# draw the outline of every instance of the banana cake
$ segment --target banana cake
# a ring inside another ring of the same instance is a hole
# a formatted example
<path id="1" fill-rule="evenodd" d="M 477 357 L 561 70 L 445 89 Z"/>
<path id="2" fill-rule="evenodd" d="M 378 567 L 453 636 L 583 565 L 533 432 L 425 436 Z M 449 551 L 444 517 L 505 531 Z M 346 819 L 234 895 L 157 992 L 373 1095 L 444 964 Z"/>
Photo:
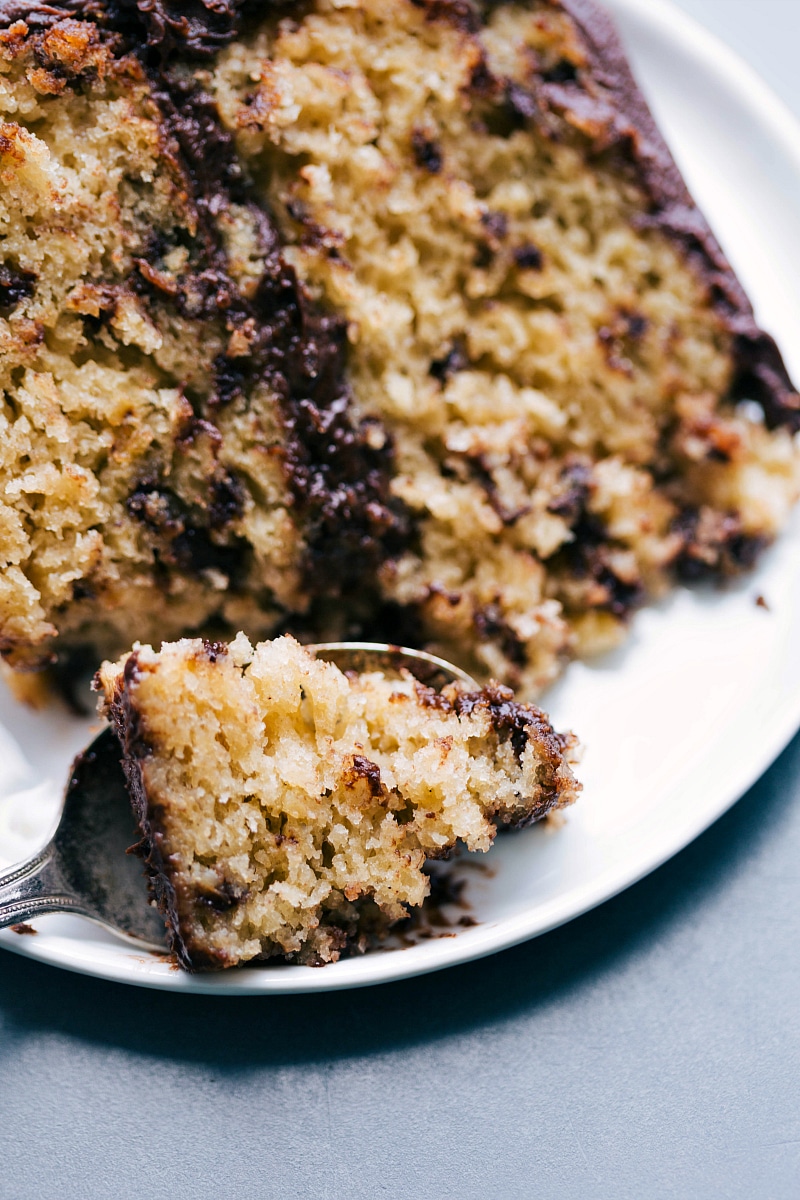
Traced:
<path id="1" fill-rule="evenodd" d="M 304 640 L 365 636 L 436 649 L 476 673 L 536 695 L 570 658 L 615 644 L 635 607 L 676 579 L 717 578 L 748 568 L 779 530 L 797 493 L 800 403 L 774 343 L 757 325 L 750 304 L 691 198 L 638 90 L 608 16 L 591 0 L 189 0 L 53 0 L 53 4 L 0 0 L 0 653 L 14 669 L 34 672 L 81 657 L 117 657 L 132 640 L 290 632 Z"/>
<path id="2" fill-rule="evenodd" d="M 557 735 L 540 709 L 516 702 L 510 689 L 494 684 L 476 692 L 452 683 L 438 690 L 419 681 L 408 670 L 348 672 L 315 657 L 289 635 L 254 647 L 241 633 L 228 645 L 190 638 L 163 645 L 159 653 L 142 645 L 115 664 L 105 663 L 97 676 L 101 710 L 111 718 L 121 743 L 129 788 L 143 835 L 141 850 L 178 959 L 188 969 L 215 969 L 273 956 L 312 966 L 334 961 L 344 952 L 362 951 L 424 900 L 430 884 L 422 864 L 445 855 L 459 842 L 472 850 L 488 850 L 498 827 L 519 828 L 573 802 L 578 790 L 570 765 L 576 745 L 571 735 Z"/>

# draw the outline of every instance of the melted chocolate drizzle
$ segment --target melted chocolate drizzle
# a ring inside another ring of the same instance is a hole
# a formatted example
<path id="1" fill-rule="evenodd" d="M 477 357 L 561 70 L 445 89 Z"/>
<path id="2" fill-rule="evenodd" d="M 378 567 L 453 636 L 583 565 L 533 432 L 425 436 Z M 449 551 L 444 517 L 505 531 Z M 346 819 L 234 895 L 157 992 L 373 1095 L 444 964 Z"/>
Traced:
<path id="1" fill-rule="evenodd" d="M 414 535 L 410 513 L 389 494 L 394 461 L 391 441 L 375 419 L 356 419 L 346 381 L 346 335 L 343 321 L 311 300 L 282 255 L 277 223 L 248 183 L 212 99 L 193 76 L 176 68 L 177 61 L 202 63 L 254 22 L 281 11 L 303 11 L 300 0 L 58 0 L 53 4 L 0 0 L 0 29 L 23 19 L 35 35 L 65 18 L 92 20 L 117 53 L 135 54 L 147 73 L 161 112 L 175 164 L 185 178 L 199 217 L 193 269 L 186 285 L 168 294 L 146 262 L 140 266 L 139 289 L 193 317 L 221 320 L 232 331 L 252 321 L 257 329 L 248 358 L 217 358 L 213 404 L 222 405 L 248 395 L 255 384 L 266 381 L 278 399 L 286 440 L 283 467 L 306 538 L 305 585 L 311 595 L 371 593 L 378 566 L 407 549 Z M 590 156 L 614 158 L 646 193 L 650 209 L 639 219 L 674 240 L 707 287 L 710 300 L 733 340 L 730 401 L 748 397 L 761 404 L 768 427 L 800 428 L 800 402 L 773 340 L 756 325 L 750 304 L 708 226 L 693 201 L 631 73 L 613 23 L 595 0 L 550 0 L 572 20 L 582 40 L 582 56 L 533 69 L 529 88 L 492 76 L 484 56 L 475 67 L 470 90 L 498 110 L 507 107 L 513 127 L 535 121 L 546 131 L 553 116 L 575 121 L 588 137 Z M 247 206 L 257 221 L 266 267 L 255 298 L 245 299 L 230 276 L 215 216 L 232 202 Z M 499 0 L 412 0 L 429 21 L 448 21 L 468 37 L 477 32 Z M 608 588 L 612 612 L 626 613 L 640 597 L 593 562 L 577 564 Z M 441 168 L 437 148 L 418 131 L 414 150 L 419 164 L 431 172 Z M 462 366 L 456 349 L 430 370 L 441 381 Z M 513 252 L 521 269 L 540 269 L 538 248 L 525 246 Z M 22 299 L 26 281 L 8 281 L 6 305 Z"/>
<path id="2" fill-rule="evenodd" d="M 278 229 L 270 213 L 257 201 L 235 155 L 232 136 L 220 127 L 215 103 L 193 78 L 187 78 L 168 65 L 160 65 L 152 87 L 176 147 L 176 156 L 191 183 L 197 209 L 201 257 L 192 280 L 192 295 L 204 297 L 205 316 L 216 312 L 232 329 L 252 320 L 255 330 L 248 358 L 219 358 L 216 363 L 217 403 L 248 392 L 258 381 L 266 382 L 279 401 L 286 438 L 283 467 L 303 524 L 307 547 L 305 586 L 314 595 L 342 594 L 363 587 L 383 561 L 400 553 L 410 537 L 410 523 L 404 507 L 388 494 L 393 467 L 393 446 L 385 431 L 375 438 L 376 418 L 355 419 L 346 378 L 346 322 L 311 302 L 292 268 L 283 260 Z M 230 276 L 215 217 L 230 202 L 246 206 L 255 220 L 266 267 L 253 300 L 245 299 Z M 174 302 L 186 305 L 180 293 Z"/>
<path id="3" fill-rule="evenodd" d="M 216 359 L 211 410 L 266 384 L 277 400 L 285 441 L 280 458 L 305 540 L 304 585 L 311 597 L 368 592 L 383 561 L 401 554 L 411 538 L 411 521 L 406 508 L 389 494 L 394 464 L 393 443 L 376 418 L 356 416 L 346 377 L 346 321 L 312 300 L 284 257 L 277 224 L 241 168 L 231 135 L 222 127 L 215 101 L 181 64 L 204 59 L 240 33 L 244 21 L 292 6 L 284 0 L 194 0 L 180 4 L 173 0 L 59 0 L 58 4 L 21 5 L 15 0 L 0 0 L 0 28 L 23 18 L 35 34 L 66 18 L 92 19 L 116 56 L 133 55 L 139 60 L 160 113 L 166 153 L 184 183 L 198 226 L 191 247 L 191 266 L 176 284 L 152 267 L 165 247 L 153 244 L 152 255 L 139 261 L 131 286 L 149 302 L 174 306 L 184 317 L 221 323 L 230 332 L 248 326 L 249 355 Z M 254 298 L 245 298 L 232 277 L 217 218 L 233 203 L 248 208 L 257 232 L 265 267 Z M 209 563 L 217 550 L 207 537 L 198 551 L 197 530 L 191 529 L 192 545 L 183 546 L 173 565 L 189 570 Z M 236 516 L 240 506 L 229 496 L 228 515 Z M 161 485 L 148 479 L 145 491 Z M 133 516 L 140 511 L 134 496 Z"/>

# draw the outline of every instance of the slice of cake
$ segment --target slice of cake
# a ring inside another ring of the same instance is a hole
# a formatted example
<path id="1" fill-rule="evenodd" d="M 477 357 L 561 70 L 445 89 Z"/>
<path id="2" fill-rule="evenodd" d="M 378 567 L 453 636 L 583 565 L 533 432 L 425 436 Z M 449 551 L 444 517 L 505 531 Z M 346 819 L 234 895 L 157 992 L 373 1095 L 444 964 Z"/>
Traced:
<path id="1" fill-rule="evenodd" d="M 96 680 L 102 711 L 109 716 L 119 737 L 152 885 L 180 962 L 189 969 L 213 969 L 276 956 L 314 966 L 334 961 L 345 951 L 362 950 L 425 899 L 429 886 L 424 861 L 445 856 L 460 842 L 471 850 L 488 850 L 499 827 L 521 827 L 573 802 L 579 789 L 571 770 L 575 739 L 556 733 L 540 709 L 515 702 L 510 690 L 495 684 L 476 692 L 453 684 L 436 691 L 408 673 L 347 673 L 315 657 L 289 636 L 253 647 L 241 633 L 228 645 L 186 639 L 154 649 L 142 645 L 116 664 L 105 663 Z"/>
<path id="2" fill-rule="evenodd" d="M 0 577 L 0 652 L 14 668 L 37 671 L 55 659 L 116 657 L 130 643 L 219 630 L 259 637 L 288 629 L 309 640 L 364 636 L 437 649 L 484 679 L 493 676 L 531 695 L 553 679 L 571 655 L 597 652 L 619 640 L 635 607 L 676 579 L 717 578 L 748 568 L 781 527 L 798 492 L 799 397 L 655 128 L 606 14 L 590 0 L 311 0 L 307 2 L 67 0 L 35 6 L 0 0 Z"/>

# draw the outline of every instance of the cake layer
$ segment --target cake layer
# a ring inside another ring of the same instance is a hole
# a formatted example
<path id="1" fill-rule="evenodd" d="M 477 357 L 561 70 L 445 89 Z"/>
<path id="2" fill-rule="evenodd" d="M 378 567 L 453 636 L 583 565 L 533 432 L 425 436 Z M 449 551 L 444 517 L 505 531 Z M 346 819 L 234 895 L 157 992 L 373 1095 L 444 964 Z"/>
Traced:
<path id="1" fill-rule="evenodd" d="M 405 542 L 401 506 L 387 495 L 392 447 L 377 421 L 354 415 L 345 372 L 345 323 L 313 303 L 280 253 L 275 223 L 242 174 L 229 136 L 217 125 L 213 102 L 189 71 L 150 73 L 128 49 L 128 40 L 85 21 L 62 20 L 39 32 L 19 21 L 0 37 L 0 108 L 8 118 L 0 143 L 3 175 L 0 298 L 0 384 L 3 388 L 0 525 L 0 649 L 13 666 L 38 669 L 63 652 L 118 653 L 135 636 L 157 639 L 219 622 L 256 632 L 274 628 L 287 613 L 304 614 L 315 596 L 367 590 L 378 564 Z"/>
<path id="2" fill-rule="evenodd" d="M 116 656 L 129 643 L 213 628 L 325 638 L 365 635 L 427 647 L 534 695 L 575 654 L 592 654 L 618 642 L 635 607 L 677 578 L 719 577 L 748 568 L 780 528 L 798 492 L 798 397 L 655 128 L 606 15 L 590 0 L 479 3 L 468 0 L 316 0 L 312 3 L 137 3 L 127 0 L 24 6 L 6 0 L 0 45 L 3 195 L 0 292 L 2 371 L 0 650 L 13 666 L 35 668 L 76 651 Z"/>
<path id="3" fill-rule="evenodd" d="M 353 673 L 316 659 L 289 636 L 253 647 L 241 633 L 230 645 L 186 639 L 160 648 L 139 647 L 117 664 L 106 663 L 97 677 L 102 707 L 118 733 L 152 883 L 180 961 L 189 969 L 211 969 L 277 955 L 314 966 L 336 960 L 344 951 L 362 950 L 425 899 L 430 883 L 422 868 L 426 859 L 444 857 L 458 842 L 473 850 L 488 850 L 498 827 L 520 827 L 572 802 L 579 791 L 570 767 L 575 739 L 556 734 L 540 709 L 515 702 L 511 690 L 494 685 L 476 693 L 452 684 L 437 692 L 408 674 Z"/>

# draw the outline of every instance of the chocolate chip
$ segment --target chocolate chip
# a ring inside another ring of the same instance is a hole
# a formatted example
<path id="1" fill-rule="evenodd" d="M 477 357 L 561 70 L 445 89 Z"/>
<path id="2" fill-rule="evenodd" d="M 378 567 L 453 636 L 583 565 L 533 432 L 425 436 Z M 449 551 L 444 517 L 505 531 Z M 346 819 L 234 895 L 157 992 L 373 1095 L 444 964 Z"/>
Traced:
<path id="1" fill-rule="evenodd" d="M 6 263 L 0 265 L 0 315 L 7 316 L 24 300 L 33 296 L 37 274 Z"/>
<path id="2" fill-rule="evenodd" d="M 466 341 L 463 336 L 459 336 L 454 339 L 451 347 L 443 357 L 432 362 L 429 368 L 429 374 L 443 384 L 453 375 L 468 368 L 470 364 L 466 349 Z"/>
<path id="3" fill-rule="evenodd" d="M 412 132 L 411 141 L 415 161 L 418 167 L 427 171 L 432 174 L 437 174 L 441 172 L 444 160 L 441 146 L 436 140 L 429 137 L 422 130 L 416 129 Z"/>
<path id="4" fill-rule="evenodd" d="M 522 270 L 533 270 L 538 271 L 542 269 L 544 260 L 542 252 L 537 246 L 529 241 L 514 248 L 513 253 L 514 260 L 518 268 Z"/>

